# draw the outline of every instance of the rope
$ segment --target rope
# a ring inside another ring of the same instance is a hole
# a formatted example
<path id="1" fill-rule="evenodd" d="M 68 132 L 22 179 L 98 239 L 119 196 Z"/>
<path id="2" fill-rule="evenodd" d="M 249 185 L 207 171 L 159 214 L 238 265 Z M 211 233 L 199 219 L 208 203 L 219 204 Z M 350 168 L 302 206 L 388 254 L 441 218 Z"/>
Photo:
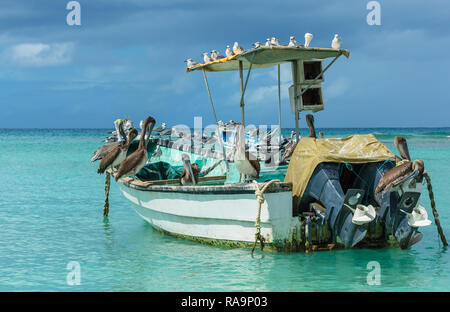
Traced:
<path id="1" fill-rule="evenodd" d="M 424 171 L 423 175 L 426 180 L 427 184 L 427 187 L 431 204 L 431 206 L 433 214 L 437 228 L 439 235 L 444 246 L 448 246 L 446 239 L 441 226 L 438 213 L 436 209 L 436 206 L 434 198 L 434 194 L 432 188 L 431 179 L 427 171 Z"/>
<path id="2" fill-rule="evenodd" d="M 105 200 L 103 212 L 103 216 L 106 217 L 108 216 L 109 210 L 109 198 L 110 180 L 110 173 L 107 171 L 105 174 Z"/>
<path id="3" fill-rule="evenodd" d="M 255 180 L 253 180 L 253 182 L 255 186 L 255 194 L 257 201 L 258 204 L 257 215 L 255 223 L 256 230 L 255 237 L 255 241 L 251 252 L 252 256 L 258 241 L 259 239 L 260 243 L 261 249 L 262 251 L 264 247 L 264 243 L 265 239 L 261 234 L 260 217 L 261 213 L 261 207 L 262 205 L 265 201 L 263 194 L 265 191 L 272 183 L 277 182 L 282 182 L 279 180 L 272 180 L 266 183 L 262 183 L 262 188 L 260 188 L 260 184 Z"/>

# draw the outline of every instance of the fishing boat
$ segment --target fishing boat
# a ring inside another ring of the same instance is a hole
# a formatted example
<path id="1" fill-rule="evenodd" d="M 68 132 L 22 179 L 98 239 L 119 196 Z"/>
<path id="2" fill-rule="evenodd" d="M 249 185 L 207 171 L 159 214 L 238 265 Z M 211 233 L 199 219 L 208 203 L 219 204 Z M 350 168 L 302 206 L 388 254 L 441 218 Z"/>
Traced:
<path id="1" fill-rule="evenodd" d="M 190 135 L 167 136 L 151 133 L 147 144 L 148 162 L 135 176 L 120 177 L 117 181 L 121 192 L 132 204 L 136 212 L 156 230 L 176 237 L 213 245 L 222 245 L 234 247 L 255 247 L 258 242 L 263 250 L 286 251 L 302 251 L 329 250 L 335 248 L 378 248 L 392 245 L 407 248 L 421 240 L 422 234 L 419 229 L 430 224 L 426 209 L 419 204 L 425 174 L 424 167 L 410 159 L 405 140 L 398 157 L 372 135 L 354 135 L 344 138 L 300 137 L 299 124 L 301 111 L 319 112 L 325 108 L 321 86 L 324 81 L 324 73 L 343 55 L 349 59 L 350 51 L 344 49 L 274 46 L 261 46 L 221 59 L 188 67 L 187 72 L 202 72 L 215 123 L 215 132 L 205 138 L 200 131 Z M 278 129 L 251 137 L 254 132 L 245 128 L 245 94 L 251 71 L 278 66 L 278 109 L 281 111 L 280 82 L 280 64 L 290 63 L 293 83 L 289 88 L 289 104 L 295 120 L 295 137 L 287 138 L 281 134 L 281 113 L 278 117 Z M 240 83 L 240 121 L 225 124 L 217 119 L 206 73 L 230 72 L 239 71 Z M 236 157 L 239 147 L 249 151 L 259 164 L 259 175 L 253 178 L 242 179 L 241 159 Z M 180 184 L 181 177 L 194 172 L 183 162 L 187 159 L 199 168 L 198 178 L 189 185 Z M 138 147 L 135 140 L 128 150 L 128 154 Z M 118 172 L 115 168 L 107 171 L 114 177 Z M 244 133 L 238 147 L 239 131 Z M 287 157 L 289 143 L 293 152 Z M 212 137 L 214 144 L 207 144 Z"/>

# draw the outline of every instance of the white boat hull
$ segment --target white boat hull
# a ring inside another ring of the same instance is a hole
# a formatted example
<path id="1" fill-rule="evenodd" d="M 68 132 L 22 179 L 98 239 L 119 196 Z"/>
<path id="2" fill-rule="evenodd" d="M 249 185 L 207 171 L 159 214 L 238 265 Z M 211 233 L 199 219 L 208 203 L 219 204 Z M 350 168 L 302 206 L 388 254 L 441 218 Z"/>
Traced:
<path id="1" fill-rule="evenodd" d="M 149 190 L 140 189 L 126 183 L 119 183 L 120 188 L 125 197 L 131 201 L 136 212 L 156 229 L 175 236 L 213 244 L 220 244 L 245 247 L 254 243 L 256 230 L 255 223 L 258 207 L 257 201 L 250 185 L 245 186 L 246 191 L 241 190 L 236 192 L 230 190 L 224 191 L 225 186 L 171 186 L 172 191 L 166 187 L 153 187 Z M 288 191 L 282 191 L 268 192 L 264 194 L 265 201 L 261 206 L 260 222 L 261 226 L 261 232 L 267 246 L 278 250 L 283 249 L 292 249 L 294 244 L 300 244 L 300 221 L 298 217 L 292 217 L 292 192 Z M 205 187 L 210 191 L 205 193 Z"/>

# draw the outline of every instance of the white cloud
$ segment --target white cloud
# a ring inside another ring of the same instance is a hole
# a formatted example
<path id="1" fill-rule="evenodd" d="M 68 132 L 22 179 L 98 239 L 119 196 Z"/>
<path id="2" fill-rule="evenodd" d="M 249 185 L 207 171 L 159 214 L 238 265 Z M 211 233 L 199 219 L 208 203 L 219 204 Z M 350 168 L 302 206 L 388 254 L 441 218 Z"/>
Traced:
<path id="1" fill-rule="evenodd" d="M 34 67 L 55 66 L 69 63 L 71 60 L 73 49 L 73 43 L 57 43 L 53 44 L 35 43 L 23 43 L 21 44 L 15 45 L 7 49 L 2 56 L 3 61 L 10 65 L 15 65 L 27 67 L 29 66 Z"/>

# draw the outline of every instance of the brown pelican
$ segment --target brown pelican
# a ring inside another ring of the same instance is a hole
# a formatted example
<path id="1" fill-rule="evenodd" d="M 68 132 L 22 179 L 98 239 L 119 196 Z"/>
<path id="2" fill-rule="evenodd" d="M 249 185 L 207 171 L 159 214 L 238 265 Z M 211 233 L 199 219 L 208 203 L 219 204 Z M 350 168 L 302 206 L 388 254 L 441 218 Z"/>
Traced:
<path id="1" fill-rule="evenodd" d="M 422 176 L 424 169 L 424 162 L 421 160 L 415 160 L 413 163 L 410 159 L 409 152 L 406 141 L 403 137 L 396 137 L 394 142 L 402 158 L 403 162 L 399 165 L 393 168 L 386 172 L 380 180 L 376 188 L 375 193 L 376 195 L 380 192 L 385 193 L 394 187 L 400 184 L 404 181 L 414 176 Z"/>
<path id="2" fill-rule="evenodd" d="M 394 143 L 401 157 L 401 159 L 408 159 L 406 160 L 412 161 L 411 160 L 408 148 L 407 143 L 405 138 L 396 136 L 394 140 Z"/>
<path id="3" fill-rule="evenodd" d="M 248 177 L 255 179 L 259 179 L 260 168 L 260 164 L 256 157 L 252 155 L 247 151 L 245 151 L 245 144 L 244 129 L 241 124 L 236 124 L 236 148 L 234 156 L 234 161 L 238 170 L 240 174 L 239 183 L 241 180 L 243 174 L 244 176 L 244 181 Z"/>
<path id="4" fill-rule="evenodd" d="M 182 157 L 184 169 L 181 176 L 180 181 L 181 185 L 191 185 L 191 184 L 195 185 L 198 183 L 198 179 L 200 171 L 199 167 L 196 163 L 192 164 L 191 164 L 189 156 L 186 154 L 182 154 Z"/>
<path id="5" fill-rule="evenodd" d="M 123 121 L 124 120 L 118 119 L 114 122 L 118 136 L 118 141 L 105 144 L 99 148 L 95 151 L 93 157 L 91 158 L 91 162 L 101 159 L 110 151 L 118 146 L 123 145 L 123 140 L 127 139 L 126 138 L 125 132 L 123 126 L 124 126 Z"/>
<path id="6" fill-rule="evenodd" d="M 101 174 L 109 167 L 113 168 L 119 165 L 126 157 L 129 145 L 138 135 L 138 133 L 136 129 L 133 128 L 129 131 L 127 139 L 124 145 L 117 145 L 104 156 L 101 161 L 99 166 L 98 173 Z"/>
<path id="7" fill-rule="evenodd" d="M 316 134 L 314 124 L 314 116 L 311 114 L 307 114 L 306 117 L 306 122 L 309 128 L 310 132 L 310 133 L 309 137 L 316 138 Z"/>
<path id="8" fill-rule="evenodd" d="M 148 159 L 147 148 L 148 140 L 155 124 L 155 119 L 149 115 L 144 122 L 143 129 L 141 133 L 139 144 L 137 150 L 123 160 L 121 163 L 115 178 L 116 181 L 123 176 L 128 176 L 137 174 L 142 168 L 146 163 Z M 146 141 L 145 137 L 148 130 L 149 135 Z"/>

